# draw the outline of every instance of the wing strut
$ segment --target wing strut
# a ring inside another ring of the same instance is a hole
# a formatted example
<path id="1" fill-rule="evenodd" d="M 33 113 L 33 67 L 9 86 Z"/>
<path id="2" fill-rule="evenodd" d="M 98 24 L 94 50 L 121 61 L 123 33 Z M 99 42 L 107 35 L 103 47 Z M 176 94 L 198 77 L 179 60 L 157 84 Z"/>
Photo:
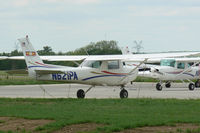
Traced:
<path id="1" fill-rule="evenodd" d="M 148 58 L 144 58 L 146 59 L 139 63 L 141 64 L 138 65 L 133 69 L 124 77 L 119 81 L 123 81 L 125 79 L 133 72 L 137 69 L 144 63 L 148 60 Z"/>

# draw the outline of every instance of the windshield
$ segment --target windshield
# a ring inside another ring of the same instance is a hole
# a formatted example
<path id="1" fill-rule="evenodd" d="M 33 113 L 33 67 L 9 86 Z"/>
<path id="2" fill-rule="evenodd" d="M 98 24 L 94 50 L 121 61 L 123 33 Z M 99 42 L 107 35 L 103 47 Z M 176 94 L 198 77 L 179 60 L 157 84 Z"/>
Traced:
<path id="1" fill-rule="evenodd" d="M 161 66 L 168 66 L 175 67 L 175 60 L 173 59 L 162 59 L 160 63 Z"/>

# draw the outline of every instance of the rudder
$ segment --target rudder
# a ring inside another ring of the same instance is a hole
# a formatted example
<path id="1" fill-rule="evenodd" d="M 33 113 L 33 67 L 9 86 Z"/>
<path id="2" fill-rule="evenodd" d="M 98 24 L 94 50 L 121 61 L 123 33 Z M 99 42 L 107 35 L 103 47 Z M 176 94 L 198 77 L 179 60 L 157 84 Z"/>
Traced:
<path id="1" fill-rule="evenodd" d="M 23 52 L 24 58 L 25 56 L 25 60 L 28 70 L 29 74 L 30 75 L 28 76 L 35 77 L 35 70 L 34 72 L 35 68 L 36 68 L 41 66 L 45 64 L 43 63 L 42 59 L 39 56 L 37 52 L 38 51 L 35 51 L 27 35 L 25 38 L 21 38 L 17 40 L 21 43 L 20 44 Z"/>

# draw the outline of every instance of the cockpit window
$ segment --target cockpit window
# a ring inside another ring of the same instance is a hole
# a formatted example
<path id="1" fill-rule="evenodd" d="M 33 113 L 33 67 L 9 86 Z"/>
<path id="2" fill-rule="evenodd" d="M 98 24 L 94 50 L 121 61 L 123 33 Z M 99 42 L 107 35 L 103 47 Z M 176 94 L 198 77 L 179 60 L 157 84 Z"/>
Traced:
<path id="1" fill-rule="evenodd" d="M 184 69 L 185 67 L 185 63 L 184 62 L 180 62 L 177 64 L 177 68 L 180 69 Z"/>
<path id="2" fill-rule="evenodd" d="M 84 66 L 95 68 L 100 68 L 102 63 L 102 61 L 89 61 L 85 63 Z"/>
<path id="3" fill-rule="evenodd" d="M 119 69 L 119 61 L 108 61 L 108 69 Z"/>
<path id="4" fill-rule="evenodd" d="M 163 66 L 168 66 L 175 67 L 175 60 L 173 59 L 163 59 L 162 61 L 161 59 L 160 65 Z"/>

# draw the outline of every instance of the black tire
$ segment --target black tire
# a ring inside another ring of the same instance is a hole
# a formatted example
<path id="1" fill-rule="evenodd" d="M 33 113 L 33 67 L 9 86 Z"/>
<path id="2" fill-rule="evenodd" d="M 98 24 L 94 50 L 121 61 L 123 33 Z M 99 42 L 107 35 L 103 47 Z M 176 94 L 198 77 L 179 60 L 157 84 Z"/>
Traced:
<path id="1" fill-rule="evenodd" d="M 156 84 L 156 89 L 159 91 L 163 90 L 162 89 L 162 85 L 159 83 Z"/>
<path id="2" fill-rule="evenodd" d="M 84 90 L 80 89 L 77 91 L 77 98 L 84 98 L 85 96 L 85 94 Z"/>
<path id="3" fill-rule="evenodd" d="M 169 82 L 168 81 L 165 85 L 166 88 L 170 88 L 171 87 L 171 83 Z"/>
<path id="4" fill-rule="evenodd" d="M 120 98 L 124 99 L 122 98 L 128 98 L 128 91 L 124 89 L 123 88 L 120 92 Z"/>
<path id="5" fill-rule="evenodd" d="M 196 86 L 192 83 L 190 83 L 188 87 L 190 91 L 193 91 L 195 87 Z"/>
<path id="6" fill-rule="evenodd" d="M 200 83 L 198 79 L 195 83 L 195 87 L 198 88 L 200 87 Z"/>

